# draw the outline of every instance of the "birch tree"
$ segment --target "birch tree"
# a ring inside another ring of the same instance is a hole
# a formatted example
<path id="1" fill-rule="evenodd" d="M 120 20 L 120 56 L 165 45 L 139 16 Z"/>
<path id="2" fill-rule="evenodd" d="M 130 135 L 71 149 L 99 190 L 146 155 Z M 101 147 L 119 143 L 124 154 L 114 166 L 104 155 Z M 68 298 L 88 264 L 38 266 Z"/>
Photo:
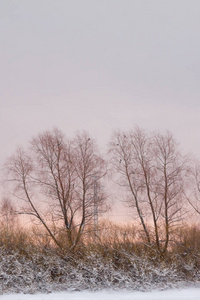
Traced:
<path id="1" fill-rule="evenodd" d="M 19 148 L 14 155 L 9 158 L 6 164 L 9 176 L 9 179 L 12 184 L 14 194 L 22 205 L 19 210 L 19 213 L 31 216 L 38 220 L 44 227 L 49 235 L 57 246 L 61 248 L 65 245 L 72 250 L 77 246 L 87 229 L 87 225 L 93 221 L 94 213 L 94 183 L 96 179 L 100 180 L 106 175 L 106 163 L 99 153 L 94 140 L 86 133 L 77 134 L 73 139 L 67 139 L 61 131 L 56 129 L 52 131 L 47 131 L 33 138 L 30 143 L 30 147 L 26 150 Z M 105 205 L 105 197 L 100 192 L 96 201 L 100 208 Z"/>
<path id="2" fill-rule="evenodd" d="M 113 167 L 119 175 L 120 174 L 119 184 L 125 188 L 127 196 L 127 200 L 129 207 L 133 209 L 142 229 L 142 233 L 147 244 L 154 247 L 161 255 L 165 255 L 169 245 L 170 239 L 174 228 L 181 219 L 183 211 L 183 201 L 184 175 L 186 171 L 186 161 L 179 151 L 176 142 L 170 133 L 162 134 L 151 134 L 136 127 L 135 131 L 123 132 L 119 131 L 114 133 L 110 143 L 110 153 Z"/>

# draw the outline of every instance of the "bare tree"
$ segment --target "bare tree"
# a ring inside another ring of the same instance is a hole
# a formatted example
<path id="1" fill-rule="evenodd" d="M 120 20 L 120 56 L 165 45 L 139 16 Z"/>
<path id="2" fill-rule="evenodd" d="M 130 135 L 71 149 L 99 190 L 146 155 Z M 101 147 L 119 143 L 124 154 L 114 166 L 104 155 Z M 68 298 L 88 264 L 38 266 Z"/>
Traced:
<path id="1" fill-rule="evenodd" d="M 200 165 L 199 161 L 195 160 L 193 160 L 190 166 L 189 171 L 189 177 L 188 175 L 189 181 L 189 187 L 187 192 L 186 197 L 190 205 L 197 214 L 198 215 L 200 215 Z"/>
<path id="2" fill-rule="evenodd" d="M 112 162 L 117 172 L 121 174 L 119 184 L 126 188 L 128 202 L 130 207 L 134 209 L 142 227 L 146 242 L 150 245 L 154 246 L 160 254 L 164 255 L 167 250 L 174 225 L 180 221 L 182 215 L 181 211 L 183 202 L 183 190 L 185 167 L 186 162 L 178 150 L 177 145 L 172 135 L 168 133 L 164 135 L 160 134 L 150 134 L 138 128 L 133 131 L 127 132 L 116 132 L 113 136 L 110 145 L 110 153 L 112 158 Z"/>
<path id="3" fill-rule="evenodd" d="M 14 231 L 15 228 L 17 224 L 17 216 L 15 212 L 15 208 L 12 203 L 10 199 L 6 197 L 3 197 L 1 202 L 0 211 L 0 222 L 1 230 L 3 229 L 6 235 L 6 239 L 9 239 L 9 234 Z"/>
<path id="4" fill-rule="evenodd" d="M 188 158 L 182 156 L 179 150 L 178 151 L 178 146 L 172 135 L 168 131 L 165 135 L 159 134 L 154 135 L 154 143 L 153 154 L 155 158 L 155 171 L 156 173 L 154 181 L 155 189 L 155 193 L 159 209 L 158 219 L 160 217 L 160 224 L 159 224 L 161 231 L 160 236 L 162 237 L 161 241 L 162 248 L 159 246 L 164 254 L 167 250 L 169 244 L 170 238 L 178 224 L 182 221 L 185 213 L 184 208 L 185 196 L 184 198 L 185 180 L 186 176 L 188 167 Z"/>
<path id="5" fill-rule="evenodd" d="M 22 149 L 18 149 L 14 155 L 8 159 L 6 166 L 9 174 L 9 178 L 14 188 L 14 194 L 19 199 L 25 201 L 26 205 L 22 206 L 19 212 L 36 218 L 45 228 L 57 246 L 62 247 L 66 243 L 72 250 L 76 247 L 86 229 L 87 224 L 91 223 L 94 213 L 94 197 L 93 190 L 95 176 L 98 176 L 99 180 L 106 174 L 106 166 L 105 162 L 98 152 L 94 140 L 85 133 L 77 134 L 75 138 L 67 140 L 61 131 L 56 129 L 51 132 L 49 131 L 43 133 L 32 139 L 30 148 L 26 151 Z M 98 205 L 103 206 L 105 201 L 105 197 L 99 195 L 98 200 Z M 58 238 L 62 235 L 62 241 Z"/>

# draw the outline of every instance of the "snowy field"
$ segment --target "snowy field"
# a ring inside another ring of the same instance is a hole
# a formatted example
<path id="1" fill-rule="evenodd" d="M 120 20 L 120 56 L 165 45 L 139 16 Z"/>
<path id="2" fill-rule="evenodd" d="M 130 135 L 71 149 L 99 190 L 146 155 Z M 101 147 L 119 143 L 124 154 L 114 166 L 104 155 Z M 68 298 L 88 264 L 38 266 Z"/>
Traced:
<path id="1" fill-rule="evenodd" d="M 63 292 L 47 294 L 39 294 L 33 295 L 23 294 L 19 294 L 1 295 L 0 298 L 2 300 L 200 300 L 200 287 L 195 289 L 170 290 L 164 291 L 140 292 L 129 292 L 125 291 L 115 292 L 109 292 L 105 291 L 101 292 Z"/>

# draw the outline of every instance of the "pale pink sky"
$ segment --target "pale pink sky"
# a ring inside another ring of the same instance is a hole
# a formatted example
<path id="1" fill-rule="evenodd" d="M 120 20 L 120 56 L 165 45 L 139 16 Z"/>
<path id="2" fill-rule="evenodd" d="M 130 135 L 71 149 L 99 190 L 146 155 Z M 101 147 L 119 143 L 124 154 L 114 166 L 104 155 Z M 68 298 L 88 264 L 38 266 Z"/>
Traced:
<path id="1" fill-rule="evenodd" d="M 72 0 L 0 0 L 0 134 L 1 138 L 0 159 L 1 167 L 7 156 L 11 154 L 18 145 L 25 145 L 32 136 L 44 130 L 58 127 L 68 135 L 72 135 L 74 131 L 86 129 L 96 138 L 102 148 L 105 148 L 112 130 L 116 128 L 128 129 L 136 125 L 153 130 L 163 130 L 168 129 L 173 132 L 185 152 L 191 151 L 200 158 L 200 29 L 200 0 L 192 0 Z"/>

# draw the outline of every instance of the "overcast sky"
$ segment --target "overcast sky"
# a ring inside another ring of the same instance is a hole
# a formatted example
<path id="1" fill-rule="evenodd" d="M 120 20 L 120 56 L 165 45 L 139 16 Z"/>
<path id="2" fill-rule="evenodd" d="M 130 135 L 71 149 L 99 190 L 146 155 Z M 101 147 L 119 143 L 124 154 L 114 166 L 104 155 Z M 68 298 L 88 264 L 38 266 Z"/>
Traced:
<path id="1" fill-rule="evenodd" d="M 104 148 L 114 128 L 129 129 L 135 125 L 154 130 L 171 130 L 186 152 L 191 151 L 200 157 L 200 0 L 55 0 L 0 0 L 0 135 L 1 139 L 0 156 L 0 164 L 13 152 L 17 145 L 25 145 L 32 136 L 47 129 L 58 127 L 68 135 L 77 130 L 88 130 Z"/>

